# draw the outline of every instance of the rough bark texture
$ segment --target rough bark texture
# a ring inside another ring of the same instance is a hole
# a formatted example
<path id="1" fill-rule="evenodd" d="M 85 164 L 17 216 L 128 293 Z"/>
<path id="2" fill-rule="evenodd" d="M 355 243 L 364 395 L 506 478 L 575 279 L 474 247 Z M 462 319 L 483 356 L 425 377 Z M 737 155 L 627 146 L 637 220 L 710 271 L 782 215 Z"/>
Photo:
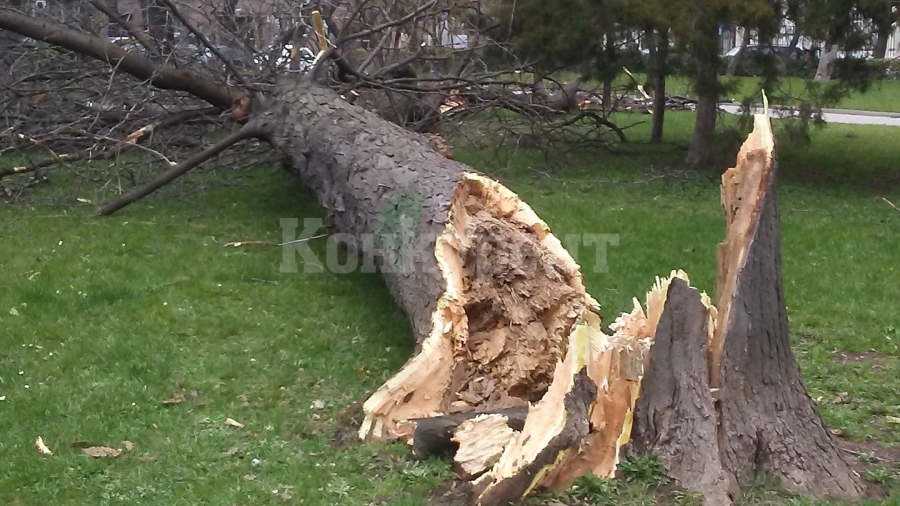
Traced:
<path id="1" fill-rule="evenodd" d="M 272 132 L 269 140 L 282 152 L 291 156 L 291 168 L 315 193 L 326 212 L 328 224 L 352 250 L 364 253 L 381 272 L 396 302 L 408 313 L 419 346 L 410 361 L 366 402 L 362 438 L 410 438 L 415 425 L 406 420 L 460 412 L 489 411 L 525 405 L 540 399 L 550 386 L 556 363 L 565 356 L 570 328 L 596 303 L 586 294 L 577 264 L 527 205 L 498 183 L 474 174 L 469 167 L 443 157 L 429 147 L 427 137 L 407 131 L 341 99 L 336 93 L 309 83 L 284 82 L 273 99 L 278 106 L 254 121 Z"/>
<path id="2" fill-rule="evenodd" d="M 668 63 L 669 44 L 668 29 L 660 29 L 655 38 L 655 43 L 651 48 L 651 62 L 654 91 L 653 116 L 650 143 L 659 143 L 663 141 L 664 122 L 666 107 L 666 83 L 668 72 Z M 652 29 L 650 33 L 657 33 Z"/>
<path id="3" fill-rule="evenodd" d="M 696 166 L 704 164 L 709 161 L 711 145 L 715 135 L 715 128 L 717 116 L 717 104 L 719 91 L 718 74 L 719 54 L 717 33 L 718 25 L 714 18 L 705 17 L 700 19 L 696 22 L 693 48 L 695 61 L 696 89 L 698 97 L 695 126 L 686 157 L 686 164 L 690 166 Z"/>
<path id="4" fill-rule="evenodd" d="M 640 408 L 640 443 L 661 453 L 672 475 L 708 494 L 710 504 L 726 504 L 717 463 L 736 483 L 747 484 L 760 470 L 774 473 L 788 489 L 823 497 L 857 498 L 863 490 L 825 429 L 804 384 L 790 348 L 781 273 L 780 230 L 775 179 L 774 141 L 767 115 L 757 116 L 755 129 L 739 154 L 738 165 L 723 176 L 723 199 L 729 231 L 719 251 L 719 314 L 709 348 L 709 385 L 703 372 L 706 306 L 687 285 L 673 279 L 664 310 L 656 311 L 648 294 L 648 317 L 636 306 L 633 319 L 617 319 L 614 337 L 602 335 L 596 302 L 586 293 L 578 266 L 536 214 L 507 188 L 431 150 L 428 140 L 347 102 L 335 93 L 306 81 L 283 81 L 252 117 L 253 126 L 290 160 L 289 167 L 315 192 L 334 231 L 341 232 L 348 246 L 369 256 L 382 273 L 396 301 L 409 315 L 419 347 L 405 368 L 374 394 L 379 412 L 372 418 L 369 401 L 362 435 L 383 434 L 385 425 L 453 411 L 472 411 L 484 405 L 529 404 L 523 424 L 492 468 L 474 483 L 474 502 L 487 505 L 517 501 L 537 486 L 566 486 L 582 470 L 608 477 L 614 470 L 620 447 L 631 433 L 631 420 L 650 337 L 658 336 Z M 0 27 L 65 47 L 109 63 L 158 87 L 183 90 L 225 109 L 245 93 L 207 83 L 188 71 L 166 68 L 124 52 L 102 39 L 9 11 L 1 11 Z M 707 53 L 697 75 L 712 108 L 698 109 L 698 134 L 715 117 L 715 53 Z M 474 452 L 472 461 L 484 467 L 497 455 Z M 705 25 L 700 39 L 715 32 Z"/>
<path id="5" fill-rule="evenodd" d="M 702 303 L 700 294 L 682 279 L 674 278 L 669 287 L 663 312 L 658 324 L 636 407 L 632 438 L 633 449 L 639 453 L 654 452 L 666 468 L 670 476 L 685 488 L 703 493 L 707 506 L 720 506 L 732 503 L 735 490 L 727 481 L 721 465 L 716 437 L 716 414 L 709 388 L 707 345 L 709 333 L 709 309 Z"/>
<path id="6" fill-rule="evenodd" d="M 447 223 L 451 199 L 464 172 L 471 171 L 466 165 L 444 158 L 429 148 L 425 137 L 405 130 L 345 101 L 331 91 L 310 83 L 284 80 L 274 100 L 282 106 L 268 113 L 263 122 L 273 130 L 271 140 L 278 149 L 291 157 L 291 170 L 314 191 L 325 211 L 329 227 L 344 234 L 348 248 L 369 254 L 380 269 L 393 296 L 410 317 L 415 335 L 421 337 L 429 334 L 437 301 L 445 287 L 436 263 L 435 240 Z"/>
<path id="7" fill-rule="evenodd" d="M 750 483 L 758 471 L 765 470 L 774 474 L 787 489 L 814 496 L 853 499 L 863 495 L 863 488 L 825 427 L 806 387 L 790 346 L 786 305 L 782 280 L 780 227 L 775 170 L 774 142 L 768 118 L 757 117 L 755 130 L 739 155 L 739 162 L 747 176 L 731 169 L 723 176 L 723 198 L 730 235 L 719 249 L 719 320 L 713 344 L 713 357 L 720 353 L 720 365 L 712 370 L 718 387 L 721 452 L 724 466 L 742 485 Z"/>
<path id="8" fill-rule="evenodd" d="M 777 200 L 774 141 L 767 112 L 756 116 L 754 130 L 739 152 L 737 164 L 723 175 L 722 196 L 728 232 L 718 251 L 718 308 L 710 317 L 699 295 L 679 279 L 672 279 L 655 337 L 636 410 L 632 444 L 637 451 L 656 451 L 670 475 L 684 486 L 703 493 L 709 506 L 731 503 L 737 487 L 750 484 L 761 473 L 773 474 L 789 490 L 822 498 L 857 499 L 864 493 L 861 485 L 824 426 L 803 381 L 790 347 L 781 269 L 780 227 Z M 711 336 L 706 324 L 715 321 Z"/>

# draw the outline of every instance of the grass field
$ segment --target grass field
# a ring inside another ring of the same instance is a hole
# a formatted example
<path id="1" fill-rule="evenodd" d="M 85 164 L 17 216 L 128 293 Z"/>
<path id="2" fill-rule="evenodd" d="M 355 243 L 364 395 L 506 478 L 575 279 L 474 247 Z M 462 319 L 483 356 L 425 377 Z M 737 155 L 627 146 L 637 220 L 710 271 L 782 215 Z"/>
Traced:
<path id="1" fill-rule="evenodd" d="M 869 111 L 890 112 L 900 112 L 900 80 L 879 80 L 872 82 L 871 87 L 864 92 L 855 92 L 842 100 L 833 108 Z M 735 92 L 731 94 L 735 99 L 740 100 L 744 97 L 753 95 L 759 87 L 759 78 L 744 77 L 726 79 L 733 82 L 736 88 Z M 780 91 L 789 95 L 798 95 L 803 92 L 805 85 L 804 80 L 797 78 L 789 78 L 784 80 L 780 86 Z M 685 86 L 684 79 L 676 84 L 681 87 Z"/>
<path id="2" fill-rule="evenodd" d="M 352 406 L 399 368 L 412 351 L 411 330 L 376 274 L 281 273 L 283 249 L 263 244 L 228 246 L 233 241 L 283 242 L 282 218 L 321 217 L 313 195 L 275 168 L 262 167 L 240 172 L 198 174 L 106 220 L 90 216 L 102 197 L 89 171 L 59 175 L 29 191 L 26 202 L 0 204 L 0 281 L 0 478 L 0 505 L 90 504 L 243 505 L 280 504 L 329 505 L 424 505 L 436 485 L 453 474 L 446 462 L 413 462 L 402 445 L 333 445 L 332 438 L 353 416 Z M 900 212 L 886 202 L 900 203 L 900 144 L 891 128 L 830 125 L 815 135 L 812 145 L 781 147 L 781 192 L 785 285 L 795 349 L 810 390 L 827 422 L 869 464 L 863 473 L 893 494 L 868 504 L 900 503 L 900 428 L 891 417 L 900 417 L 900 315 Z M 724 228 L 716 179 L 677 169 L 691 125 L 690 114 L 669 114 L 669 144 L 654 148 L 637 142 L 622 148 L 632 155 L 574 156 L 563 171 L 549 168 L 534 152 L 516 152 L 499 166 L 483 153 L 461 149 L 458 157 L 494 175 L 523 196 L 559 235 L 582 233 L 616 234 L 620 242 L 609 249 L 606 269 L 598 268 L 593 250 L 577 250 L 590 291 L 601 301 L 608 321 L 646 291 L 655 276 L 683 267 L 697 287 L 714 292 L 715 250 Z M 572 500 L 627 505 L 654 504 L 659 471 L 651 460 L 627 462 L 625 481 L 582 481 Z M 762 481 L 741 504 L 819 504 L 778 493 Z M 81 451 L 91 445 L 124 449 L 118 458 L 90 458 Z M 40 435 L 54 454 L 40 457 L 33 447 Z M 676 491 L 667 497 L 671 504 L 691 504 L 692 498 Z M 646 137 L 646 123 L 627 130 L 634 141 Z M 316 240 L 310 246 L 323 259 L 327 242 Z M 542 497 L 530 504 L 550 504 L 568 499 Z M 224 424 L 227 417 L 244 424 L 243 429 Z M 621 122 L 641 122 L 647 117 L 626 117 Z"/>
<path id="3" fill-rule="evenodd" d="M 883 112 L 900 112 L 900 80 L 879 80 L 873 82 L 870 88 L 864 93 L 855 92 L 841 101 L 833 108 Z M 741 102 L 745 97 L 758 95 L 760 79 L 755 77 L 721 77 L 722 81 L 734 89 L 727 96 Z M 667 92 L 694 96 L 688 77 L 674 76 L 667 81 Z M 802 94 L 805 88 L 805 80 L 798 78 L 786 78 L 781 82 L 778 91 L 789 96 L 798 96 Z"/>

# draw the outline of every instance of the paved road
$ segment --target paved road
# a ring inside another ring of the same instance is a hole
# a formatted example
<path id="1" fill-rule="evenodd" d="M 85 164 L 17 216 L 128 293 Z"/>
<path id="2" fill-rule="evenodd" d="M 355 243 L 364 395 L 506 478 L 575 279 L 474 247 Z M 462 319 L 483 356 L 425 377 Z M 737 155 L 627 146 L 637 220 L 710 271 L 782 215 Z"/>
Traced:
<path id="1" fill-rule="evenodd" d="M 834 109 L 823 109 L 823 118 L 826 122 L 833 123 L 890 126 L 900 127 L 900 112 L 891 113 L 881 112 L 848 110 Z M 720 104 L 720 108 L 726 112 L 733 114 L 741 114 L 740 106 L 736 104 Z M 789 114 L 791 110 L 779 108 L 770 109 L 770 116 L 774 118 Z M 762 109 L 759 107 L 754 109 L 754 113 L 761 113 Z"/>

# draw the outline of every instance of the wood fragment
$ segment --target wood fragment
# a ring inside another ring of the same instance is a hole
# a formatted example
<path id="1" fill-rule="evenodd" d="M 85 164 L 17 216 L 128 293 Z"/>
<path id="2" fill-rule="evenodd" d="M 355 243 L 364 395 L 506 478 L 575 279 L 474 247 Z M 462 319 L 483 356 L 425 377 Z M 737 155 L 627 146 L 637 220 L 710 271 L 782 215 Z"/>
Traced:
<path id="1" fill-rule="evenodd" d="M 460 442 L 454 440 L 455 433 L 461 424 L 478 417 L 497 416 L 502 417 L 509 428 L 514 431 L 522 431 L 527 413 L 527 407 L 500 409 L 492 412 L 478 412 L 462 413 L 410 420 L 409 422 L 415 425 L 412 444 L 413 454 L 418 458 L 422 459 L 432 456 L 451 456 L 455 454 Z"/>
<path id="2" fill-rule="evenodd" d="M 40 455 L 50 456 L 54 454 L 52 452 L 44 442 L 41 436 L 38 437 L 35 442 L 36 449 Z"/>
<path id="3" fill-rule="evenodd" d="M 511 428 L 507 417 L 499 414 L 490 414 L 479 416 L 462 422 L 454 433 L 453 440 L 459 444 L 459 448 L 454 457 L 455 468 L 459 477 L 464 480 L 469 481 L 476 478 L 492 467 L 500 458 L 506 448 L 516 436 L 517 432 Z"/>

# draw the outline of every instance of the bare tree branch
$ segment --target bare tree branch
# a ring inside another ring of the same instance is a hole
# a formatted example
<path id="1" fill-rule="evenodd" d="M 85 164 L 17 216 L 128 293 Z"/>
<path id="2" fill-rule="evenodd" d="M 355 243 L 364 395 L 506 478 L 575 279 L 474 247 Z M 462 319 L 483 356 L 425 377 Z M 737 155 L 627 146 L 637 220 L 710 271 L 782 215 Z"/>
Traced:
<path id="1" fill-rule="evenodd" d="M 191 94 L 225 110 L 231 109 L 237 100 L 247 93 L 234 88 L 218 85 L 187 69 L 175 69 L 161 66 L 135 53 L 127 52 L 121 48 L 99 37 L 75 30 L 56 22 L 32 17 L 4 8 L 0 8 L 0 28 L 71 50 L 107 63 L 139 79 L 145 80 L 157 88 L 183 91 Z"/>
<path id="2" fill-rule="evenodd" d="M 97 215 L 102 216 L 107 216 L 143 198 L 178 178 L 229 148 L 236 143 L 247 139 L 259 137 L 264 134 L 263 130 L 254 124 L 247 124 L 239 130 L 226 137 L 209 148 L 176 165 L 155 179 L 143 185 L 134 191 L 117 199 L 110 203 L 105 205 L 98 210 Z"/>
<path id="3" fill-rule="evenodd" d="M 162 0 L 172 13 L 198 40 L 220 60 L 221 60 L 230 73 L 235 77 L 242 86 L 249 89 L 250 86 L 244 77 L 233 64 L 230 59 L 225 58 L 219 50 L 209 41 L 207 37 L 200 32 L 177 8 L 172 0 Z"/>
<path id="4" fill-rule="evenodd" d="M 158 50 L 145 33 L 140 30 L 131 22 L 123 18 L 108 4 L 107 0 L 89 0 L 92 5 L 101 12 L 116 23 L 123 27 L 134 39 L 152 55 L 158 55 Z"/>

